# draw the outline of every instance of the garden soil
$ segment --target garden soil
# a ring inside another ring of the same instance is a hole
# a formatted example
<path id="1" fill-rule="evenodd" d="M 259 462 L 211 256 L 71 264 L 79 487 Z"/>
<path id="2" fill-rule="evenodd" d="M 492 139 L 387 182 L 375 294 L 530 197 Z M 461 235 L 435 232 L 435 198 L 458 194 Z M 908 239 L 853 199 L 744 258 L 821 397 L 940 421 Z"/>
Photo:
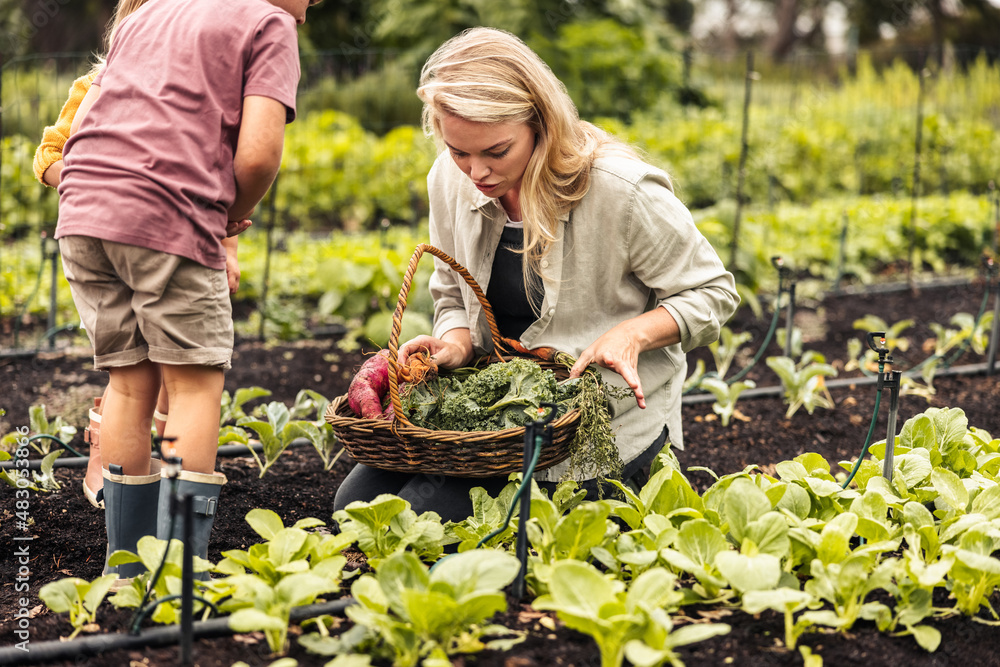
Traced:
<path id="1" fill-rule="evenodd" d="M 685 449 L 677 454 L 683 466 L 708 468 L 720 475 L 740 471 L 752 465 L 772 473 L 774 464 L 806 452 L 820 452 L 833 466 L 858 456 L 871 420 L 876 387 L 862 383 L 831 388 L 835 409 L 800 410 L 789 419 L 780 395 L 741 400 L 731 425 L 723 428 L 707 402 L 684 405 Z M 62 492 L 32 496 L 29 511 L 34 523 L 25 534 L 16 527 L 12 492 L 0 506 L 0 647 L 17 643 L 13 615 L 23 593 L 16 593 L 17 547 L 30 545 L 31 644 L 67 636 L 72 629 L 64 616 L 52 614 L 36 599 L 42 584 L 70 575 L 90 579 L 100 576 L 106 545 L 102 513 L 90 506 L 79 491 L 84 468 L 58 468 Z M 852 326 L 857 318 L 874 313 L 890 324 L 907 318 L 916 321 L 904 334 L 911 342 L 908 352 L 896 352 L 897 368 L 907 369 L 926 357 L 934 338 L 930 322 L 946 325 L 956 312 L 979 313 L 986 285 L 975 283 L 861 294 L 839 294 L 797 304 L 796 325 L 803 330 L 804 348 L 819 351 L 841 371 L 840 378 L 861 377 L 860 372 L 843 372 L 848 339 L 865 337 Z M 288 524 L 309 516 L 330 522 L 334 492 L 353 464 L 345 454 L 330 471 L 324 471 L 319 457 L 309 445 L 289 449 L 262 480 L 250 456 L 220 457 L 219 468 L 228 477 L 208 554 L 215 561 L 225 549 L 246 548 L 260 540 L 243 519 L 251 508 L 272 508 Z M 800 643 L 823 657 L 824 665 L 995 667 L 1000 629 L 958 616 L 932 622 L 942 633 L 941 646 L 933 654 L 920 649 L 912 638 L 881 635 L 870 622 L 859 621 L 849 633 L 806 633 Z M 81 429 L 72 444 L 87 453 L 81 437 L 91 396 L 100 394 L 106 377 L 93 370 L 85 349 L 0 359 L 1 404 L 7 411 L 0 432 L 27 424 L 28 406 L 44 402 L 50 416 L 61 415 Z M 331 398 L 344 393 L 352 374 L 364 359 L 361 352 L 345 353 L 330 339 L 293 343 L 238 342 L 226 389 L 257 386 L 272 390 L 269 398 L 290 404 L 300 389 L 309 388 Z M 770 611 L 753 617 L 735 609 L 688 607 L 676 618 L 678 623 L 728 622 L 731 633 L 678 650 L 688 667 L 726 665 L 765 667 L 804 664 L 800 652 L 783 646 L 783 619 Z M 494 620 L 528 635 L 525 641 L 512 649 L 456 658 L 455 665 L 520 667 L 531 665 L 600 665 L 599 654 L 593 640 L 563 626 L 554 617 L 511 598 L 508 611 Z M 898 425 L 931 406 L 963 408 L 972 425 L 1000 435 L 1000 377 L 981 374 L 942 375 L 934 380 L 935 394 L 929 398 L 909 395 L 900 399 Z M 195 665 L 228 667 L 240 659 L 255 667 L 273 661 L 261 633 L 195 642 Z M 177 647 L 82 656 L 59 665 L 172 665 L 177 663 Z M 768 308 L 758 319 L 743 308 L 731 327 L 755 334 L 733 369 L 743 368 L 757 350 L 772 319 Z M 131 615 L 103 604 L 95 632 L 123 632 Z M 329 658 L 308 655 L 293 640 L 302 630 L 293 626 L 291 655 L 302 665 L 323 665 Z M 748 375 L 761 387 L 779 383 L 762 361 Z M 689 471 L 692 483 L 701 491 L 713 482 L 709 472 Z M 883 401 L 875 438 L 885 438 L 888 400 Z M 970 351 L 956 361 L 954 368 L 986 360 Z M 705 349 L 690 353 L 691 363 L 700 358 L 713 365 Z M 348 568 L 364 568 L 363 555 L 353 554 Z M 765 354 L 782 353 L 774 341 Z M 1000 609 L 1000 595 L 993 595 L 992 605 Z M 13 540 L 28 533 L 31 542 Z M 950 606 L 943 594 L 936 604 Z"/>

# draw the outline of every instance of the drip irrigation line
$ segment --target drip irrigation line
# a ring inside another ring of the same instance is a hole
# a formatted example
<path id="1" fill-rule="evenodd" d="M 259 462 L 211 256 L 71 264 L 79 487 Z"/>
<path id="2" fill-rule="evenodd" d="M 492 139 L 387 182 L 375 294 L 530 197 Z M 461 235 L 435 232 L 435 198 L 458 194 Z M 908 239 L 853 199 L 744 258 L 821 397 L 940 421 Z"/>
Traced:
<path id="1" fill-rule="evenodd" d="M 235 444 L 219 446 L 217 454 L 220 457 L 231 457 L 249 454 L 250 447 L 257 453 L 263 452 L 263 445 L 258 441 L 253 440 L 249 445 Z M 55 459 L 54 468 L 64 467 L 68 468 L 85 467 L 89 461 L 89 456 L 81 456 L 68 459 Z M 288 445 L 288 449 L 312 444 L 307 438 L 297 438 Z M 18 468 L 25 468 L 24 464 L 17 466 L 14 460 L 0 462 L 0 470 Z M 27 469 L 40 470 L 41 460 L 37 459 L 28 460 Z M 158 458 L 154 452 L 154 458 Z"/>
<path id="2" fill-rule="evenodd" d="M 42 439 L 48 439 L 54 441 L 74 455 L 76 457 L 84 457 L 84 455 L 72 447 L 55 436 L 43 433 L 34 435 L 28 438 L 28 443 Z"/>
<path id="3" fill-rule="evenodd" d="M 859 456 L 848 476 L 842 486 L 843 490 L 847 488 L 856 475 L 862 463 L 866 457 L 872 441 L 872 437 L 875 429 L 881 401 L 882 392 L 881 387 L 876 394 L 876 398 L 871 422 L 863 447 Z"/>
<path id="4" fill-rule="evenodd" d="M 126 633 L 112 633 L 83 637 L 68 641 L 32 642 L 26 652 L 11 646 L 0 648 L 0 665 L 21 665 L 47 663 L 74 659 L 78 656 L 103 654 L 111 651 L 140 649 L 146 647 L 163 647 L 178 644 L 181 638 L 180 625 L 146 629 L 137 635 Z M 332 601 L 296 607 L 291 610 L 290 621 L 297 622 L 326 615 L 343 616 L 347 607 L 356 603 L 351 596 Z M 238 633 L 229 627 L 229 617 L 193 622 L 193 636 L 197 639 L 225 637 Z"/>
<path id="5" fill-rule="evenodd" d="M 989 367 L 987 363 L 977 363 L 947 368 L 936 374 L 934 377 L 963 376 L 987 374 Z M 824 381 L 827 388 L 840 388 L 854 386 L 865 386 L 877 383 L 877 376 L 862 376 L 850 378 L 836 378 Z M 775 386 L 759 387 L 746 390 L 740 394 L 740 399 L 779 396 L 783 395 L 785 389 L 780 385 Z M 715 402 L 715 395 L 708 394 L 682 396 L 682 404 L 686 405 Z M 1000 371 L 1000 368 L 995 367 L 999 364 L 994 364 L 994 371 Z"/>

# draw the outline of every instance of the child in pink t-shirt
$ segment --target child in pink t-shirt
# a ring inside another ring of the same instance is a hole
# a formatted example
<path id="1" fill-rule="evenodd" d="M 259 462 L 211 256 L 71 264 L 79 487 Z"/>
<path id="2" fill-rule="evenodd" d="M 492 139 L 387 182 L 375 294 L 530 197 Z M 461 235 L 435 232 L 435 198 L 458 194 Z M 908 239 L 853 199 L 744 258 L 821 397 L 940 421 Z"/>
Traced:
<path id="1" fill-rule="evenodd" d="M 160 484 L 159 464 L 149 456 L 148 436 L 161 378 L 169 394 L 170 414 L 166 424 L 164 450 L 183 459 L 177 493 L 195 497 L 194 550 L 204 558 L 224 476 L 214 472 L 224 372 L 231 363 L 233 332 L 223 243 L 229 223 L 247 219 L 272 182 L 280 165 L 284 125 L 294 119 L 299 67 L 295 25 L 303 23 L 310 0 L 162 0 L 148 3 L 120 24 L 106 64 L 82 102 L 64 149 L 60 186 L 60 216 L 56 233 L 74 300 L 95 350 L 95 367 L 109 370 L 109 388 L 102 409 L 101 439 L 109 555 L 119 549 L 134 551 L 141 536 L 154 534 L 163 539 L 179 536 L 181 527 L 170 525 L 170 484 Z M 144 571 L 142 564 L 106 565 L 105 570 L 126 579 Z"/>

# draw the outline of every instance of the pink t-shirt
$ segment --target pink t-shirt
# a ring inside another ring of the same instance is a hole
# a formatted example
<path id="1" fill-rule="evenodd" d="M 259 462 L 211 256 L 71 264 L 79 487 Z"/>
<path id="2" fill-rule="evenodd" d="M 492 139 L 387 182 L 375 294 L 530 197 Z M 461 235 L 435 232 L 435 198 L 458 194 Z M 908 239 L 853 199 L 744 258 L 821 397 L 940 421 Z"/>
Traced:
<path id="1" fill-rule="evenodd" d="M 236 196 L 233 162 L 239 131 L 244 96 L 269 96 L 287 106 L 287 121 L 294 119 L 296 91 L 300 73 L 294 17 L 265 0 L 152 0 L 121 24 L 104 69 L 93 84 L 101 87 L 100 96 L 64 148 L 64 166 L 60 188 L 60 214 L 56 236 L 85 235 L 184 256 L 211 268 L 224 269 L 226 256 L 222 246 L 229 209 Z"/>

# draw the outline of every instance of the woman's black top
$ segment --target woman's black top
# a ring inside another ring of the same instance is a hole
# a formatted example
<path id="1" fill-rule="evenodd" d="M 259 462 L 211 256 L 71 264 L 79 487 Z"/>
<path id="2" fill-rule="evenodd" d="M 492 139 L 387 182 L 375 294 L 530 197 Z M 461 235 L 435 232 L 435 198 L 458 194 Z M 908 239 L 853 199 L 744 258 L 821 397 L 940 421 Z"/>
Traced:
<path id="1" fill-rule="evenodd" d="M 529 301 L 522 273 L 522 263 L 523 255 L 519 252 L 523 246 L 523 231 L 520 227 L 505 226 L 493 262 L 492 272 L 486 295 L 489 302 L 492 307 L 500 334 L 505 337 L 518 340 L 523 333 L 537 318 L 536 313 L 541 308 L 543 293 L 541 286 L 532 296 L 536 308 L 534 312 Z"/>

